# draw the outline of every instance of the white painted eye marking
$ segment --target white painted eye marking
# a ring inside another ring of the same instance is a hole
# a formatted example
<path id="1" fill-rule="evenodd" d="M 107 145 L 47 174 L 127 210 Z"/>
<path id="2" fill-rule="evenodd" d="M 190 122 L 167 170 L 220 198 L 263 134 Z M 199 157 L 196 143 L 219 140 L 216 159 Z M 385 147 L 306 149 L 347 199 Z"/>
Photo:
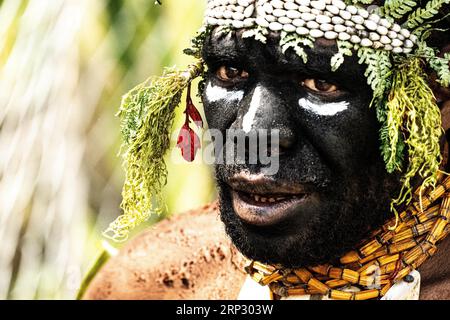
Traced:
<path id="1" fill-rule="evenodd" d="M 219 100 L 239 101 L 243 99 L 244 94 L 244 90 L 234 91 L 229 91 L 226 89 L 222 87 L 218 86 L 213 86 L 209 82 L 206 89 L 206 95 L 207 99 L 211 102 L 215 102 Z"/>
<path id="2" fill-rule="evenodd" d="M 349 105 L 348 101 L 335 102 L 331 103 L 317 104 L 305 98 L 301 98 L 298 103 L 300 107 L 313 113 L 322 116 L 333 116 L 339 113 L 348 109 Z"/>
<path id="3" fill-rule="evenodd" d="M 254 91 L 250 105 L 250 106 L 246 114 L 244 115 L 243 120 L 243 130 L 246 134 L 247 133 L 251 131 L 252 126 L 257 109 L 260 104 L 261 100 L 261 92 L 262 94 L 261 87 L 257 86 Z"/>

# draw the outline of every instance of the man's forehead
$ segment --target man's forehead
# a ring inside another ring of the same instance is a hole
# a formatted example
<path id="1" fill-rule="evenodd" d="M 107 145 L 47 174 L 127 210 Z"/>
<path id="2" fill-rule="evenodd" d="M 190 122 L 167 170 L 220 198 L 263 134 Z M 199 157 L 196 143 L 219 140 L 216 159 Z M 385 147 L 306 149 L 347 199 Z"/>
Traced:
<path id="1" fill-rule="evenodd" d="M 243 30 L 226 33 L 222 33 L 215 31 L 211 33 L 210 37 L 205 43 L 203 50 L 204 57 L 207 63 L 213 60 L 221 62 L 236 61 L 250 64 L 253 63 L 259 67 L 267 66 L 284 69 L 288 68 L 292 68 L 292 72 L 296 70 L 324 76 L 330 79 L 350 81 L 354 84 L 358 84 L 365 85 L 366 81 L 364 74 L 365 67 L 358 63 L 358 59 L 355 54 L 351 57 L 347 57 L 338 71 L 332 73 L 330 64 L 331 58 L 339 51 L 335 41 L 322 38 L 316 39 L 313 48 L 306 47 L 304 49 L 308 57 L 306 64 L 291 48 L 284 53 L 280 45 L 280 33 L 276 32 L 271 32 L 267 37 L 266 44 L 252 38 L 242 38 Z"/>

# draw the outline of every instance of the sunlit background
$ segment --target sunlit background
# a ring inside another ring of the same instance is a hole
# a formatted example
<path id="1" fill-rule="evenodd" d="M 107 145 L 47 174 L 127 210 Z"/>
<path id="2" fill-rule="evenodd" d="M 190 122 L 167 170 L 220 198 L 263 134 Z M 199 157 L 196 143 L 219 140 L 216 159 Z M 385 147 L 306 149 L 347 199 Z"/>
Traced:
<path id="1" fill-rule="evenodd" d="M 162 0 L 162 7 L 150 0 L 0 0 L 0 299 L 73 299 L 83 275 L 97 254 L 102 232 L 112 220 L 120 214 L 121 188 L 124 177 L 118 152 L 120 144 L 119 121 L 115 116 L 122 94 L 151 75 L 160 74 L 163 67 L 175 65 L 183 67 L 192 62 L 191 58 L 180 54 L 201 24 L 205 0 Z M 169 164 L 169 182 L 165 190 L 169 214 L 181 213 L 214 199 L 215 192 L 209 167 L 199 164 Z M 173 128 L 181 127 L 181 116 Z"/>

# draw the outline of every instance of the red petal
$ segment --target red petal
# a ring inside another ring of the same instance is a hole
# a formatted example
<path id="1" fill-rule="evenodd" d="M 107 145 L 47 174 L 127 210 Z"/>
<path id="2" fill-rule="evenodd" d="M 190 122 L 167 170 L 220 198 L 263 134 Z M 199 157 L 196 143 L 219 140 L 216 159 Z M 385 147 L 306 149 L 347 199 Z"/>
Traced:
<path id="1" fill-rule="evenodd" d="M 181 150 L 182 155 L 185 160 L 189 162 L 193 161 L 195 157 L 196 152 L 200 147 L 200 140 L 197 134 L 186 124 L 181 128 L 177 141 L 177 145 Z"/>
<path id="2" fill-rule="evenodd" d="M 201 128 L 203 127 L 203 121 L 201 116 L 199 112 L 192 102 L 187 105 L 186 111 L 191 119 L 192 119 L 197 126 Z"/>

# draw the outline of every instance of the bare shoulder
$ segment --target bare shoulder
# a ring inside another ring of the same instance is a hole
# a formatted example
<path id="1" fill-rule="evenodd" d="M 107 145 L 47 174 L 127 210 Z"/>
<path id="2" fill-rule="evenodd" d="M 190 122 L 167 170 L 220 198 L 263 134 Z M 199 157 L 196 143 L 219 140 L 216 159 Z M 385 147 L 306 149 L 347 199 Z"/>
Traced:
<path id="1" fill-rule="evenodd" d="M 94 278 L 84 295 L 84 299 L 236 299 L 246 275 L 242 271 L 243 258 L 232 245 L 225 233 L 223 225 L 219 219 L 217 203 L 167 219 L 142 233 L 132 240 L 122 249 L 118 255 L 110 259 Z"/>

